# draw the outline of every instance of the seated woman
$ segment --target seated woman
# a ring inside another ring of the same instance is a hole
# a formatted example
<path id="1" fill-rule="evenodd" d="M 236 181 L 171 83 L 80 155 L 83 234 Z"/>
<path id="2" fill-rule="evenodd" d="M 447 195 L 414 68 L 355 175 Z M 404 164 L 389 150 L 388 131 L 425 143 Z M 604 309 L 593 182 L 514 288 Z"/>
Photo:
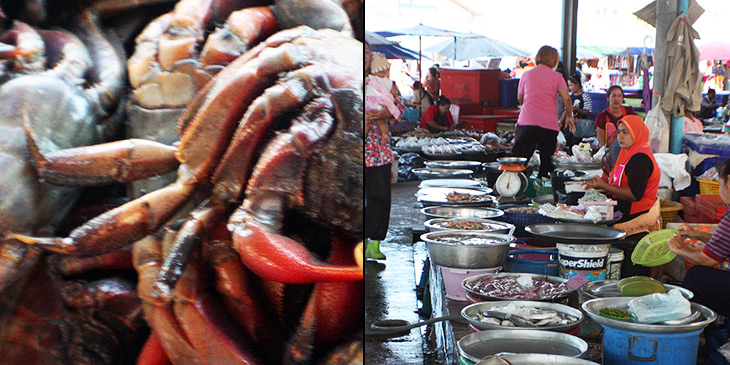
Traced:
<path id="1" fill-rule="evenodd" d="M 435 105 L 430 106 L 426 111 L 421 121 L 420 126 L 432 133 L 436 133 L 449 130 L 454 125 L 454 121 L 450 109 L 451 103 L 449 99 L 443 95 L 438 97 L 438 100 Z"/>
<path id="2" fill-rule="evenodd" d="M 673 237 L 669 242 L 669 248 L 675 253 L 696 264 L 687 270 L 682 285 L 694 293 L 693 301 L 708 307 L 723 316 L 730 317 L 730 274 L 727 263 L 730 258 L 730 210 L 727 210 L 722 217 L 716 230 L 713 234 L 697 230 L 686 224 L 679 227 L 679 234 Z M 730 159 L 723 162 L 718 168 L 720 197 L 725 204 L 730 204 Z M 694 250 L 683 244 L 685 238 L 696 239 L 707 243 L 702 250 Z M 727 333 L 712 347 L 709 340 L 716 337 L 709 334 L 714 330 L 708 327 L 704 334 L 712 351 L 727 341 Z M 722 270 L 714 267 L 721 263 Z M 710 354 L 711 360 L 714 356 L 711 350 Z"/>
<path id="3" fill-rule="evenodd" d="M 616 162 L 609 174 L 604 176 L 607 180 L 596 176 L 584 184 L 593 188 L 604 190 L 618 201 L 617 210 L 623 213 L 621 219 L 613 227 L 625 231 L 628 237 L 635 234 L 646 233 L 661 229 L 661 215 L 657 192 L 661 174 L 649 145 L 649 131 L 642 118 L 636 115 L 629 115 L 619 120 L 618 129 L 618 142 L 621 148 Z"/>

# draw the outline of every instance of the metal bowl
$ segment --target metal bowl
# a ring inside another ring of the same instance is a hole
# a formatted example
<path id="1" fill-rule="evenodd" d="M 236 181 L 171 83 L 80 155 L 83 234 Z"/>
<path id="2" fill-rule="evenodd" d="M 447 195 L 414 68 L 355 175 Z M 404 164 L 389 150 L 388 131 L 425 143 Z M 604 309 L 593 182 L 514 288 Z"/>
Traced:
<path id="1" fill-rule="evenodd" d="M 424 164 L 429 168 L 461 169 L 468 169 L 473 171 L 477 169 L 481 166 L 481 162 L 475 161 L 451 160 L 435 160 L 431 161 L 425 161 Z"/>
<path id="2" fill-rule="evenodd" d="M 523 164 L 528 161 L 527 160 L 526 158 L 522 157 L 500 157 L 502 158 L 497 158 L 497 162 L 501 164 L 502 165 L 518 165 Z"/>
<path id="3" fill-rule="evenodd" d="M 446 169 L 436 168 L 432 169 L 428 168 L 417 168 L 412 170 L 412 172 L 422 179 L 437 178 L 470 178 L 474 172 L 472 170 L 464 169 Z"/>
<path id="4" fill-rule="evenodd" d="M 458 188 L 479 189 L 483 189 L 487 187 L 479 181 L 470 179 L 432 179 L 423 181 L 418 185 L 419 189 L 440 187 L 441 188 Z"/>
<path id="5" fill-rule="evenodd" d="M 508 364 L 517 365 L 533 365 L 537 364 L 544 365 L 599 365 L 599 364 L 588 360 L 560 355 L 548 354 L 538 354 L 530 353 L 520 354 L 505 353 L 485 358 L 476 363 L 475 365 L 504 365 Z"/>
<path id="6" fill-rule="evenodd" d="M 432 232 L 421 235 L 421 239 L 426 242 L 430 257 L 433 263 L 437 265 L 451 268 L 468 269 L 481 269 L 502 266 L 506 259 L 510 244 L 516 239 L 513 236 L 501 234 L 489 233 L 483 233 L 467 231 L 440 231 L 436 232 Z M 481 244 L 451 244 L 438 241 L 439 238 L 455 236 L 462 236 L 464 239 L 471 238 L 485 239 L 492 242 Z"/>
<path id="7" fill-rule="evenodd" d="M 468 334 L 460 339 L 457 343 L 459 354 L 463 357 L 476 363 L 486 356 L 507 352 L 512 353 L 541 353 L 567 356 L 579 358 L 589 349 L 587 343 L 579 337 L 557 332 L 532 330 L 519 331 L 509 330 L 489 330 Z"/>
<path id="8" fill-rule="evenodd" d="M 486 224 L 498 226 L 498 228 L 490 230 L 486 229 L 478 230 L 465 230 L 470 232 L 495 233 L 513 235 L 515 228 L 514 224 L 499 221 L 475 218 L 434 218 L 426 221 L 424 224 L 429 231 L 453 231 L 453 229 L 441 227 L 439 224 L 447 221 L 455 221 L 466 220 L 475 221 Z"/>
<path id="9" fill-rule="evenodd" d="M 590 223 L 567 223 L 563 224 L 557 223 L 541 223 L 527 226 L 525 230 L 536 237 L 550 242 L 559 243 L 582 244 L 598 244 L 614 242 L 621 239 L 626 236 L 626 232 L 613 228 L 597 225 Z"/>
<path id="10" fill-rule="evenodd" d="M 550 276 L 541 274 L 525 273 L 514 273 L 502 272 L 504 273 L 490 274 L 484 274 L 473 276 L 462 281 L 462 287 L 472 296 L 477 299 L 488 301 L 502 301 L 523 300 L 523 299 L 498 297 L 491 296 L 475 291 L 470 288 L 471 283 L 485 277 L 497 277 L 520 276 L 531 276 L 533 279 L 544 278 L 548 281 L 562 284 L 568 281 L 568 279 L 555 276 Z M 569 294 L 575 290 L 568 290 L 563 294 L 558 296 L 535 299 L 524 299 L 524 300 L 551 302 L 560 302 L 568 297 Z"/>
<path id="11" fill-rule="evenodd" d="M 427 216 L 429 219 L 434 218 L 472 218 L 487 219 L 499 217 L 505 214 L 503 211 L 495 208 L 475 207 L 463 207 L 441 206 L 432 206 L 421 209 L 420 212 Z"/>
<path id="12" fill-rule="evenodd" d="M 684 333 L 701 330 L 716 320 L 717 314 L 710 309 L 697 303 L 691 302 L 691 309 L 693 313 L 700 311 L 699 317 L 690 323 L 678 324 L 645 324 L 633 322 L 627 322 L 616 320 L 599 315 L 600 308 L 608 307 L 628 311 L 628 302 L 635 298 L 629 297 L 623 297 L 621 298 L 606 298 L 592 299 L 582 304 L 583 309 L 591 319 L 600 324 L 609 327 L 629 331 L 647 333 L 661 334 Z"/>
<path id="13" fill-rule="evenodd" d="M 537 301 L 522 301 L 516 300 L 514 301 L 495 301 L 481 302 L 468 305 L 461 311 L 461 315 L 473 326 L 479 329 L 486 330 L 504 329 L 523 330 L 535 330 L 548 331 L 567 332 L 577 327 L 584 319 L 583 313 L 579 310 L 563 304 Z M 488 324 L 480 321 L 477 317 L 477 313 L 481 313 L 499 307 L 503 307 L 510 304 L 533 308 L 552 310 L 562 314 L 570 315 L 578 318 L 576 321 L 562 325 L 547 326 L 534 328 L 532 327 L 505 327 Z"/>
<path id="14" fill-rule="evenodd" d="M 618 281 L 614 280 L 605 280 L 601 281 L 589 282 L 579 289 L 582 292 L 591 299 L 602 298 L 607 298 L 622 297 L 620 294 L 616 285 Z M 667 289 L 665 290 L 678 289 L 682 294 L 688 300 L 693 298 L 693 292 L 685 288 L 669 284 L 661 283 Z"/>

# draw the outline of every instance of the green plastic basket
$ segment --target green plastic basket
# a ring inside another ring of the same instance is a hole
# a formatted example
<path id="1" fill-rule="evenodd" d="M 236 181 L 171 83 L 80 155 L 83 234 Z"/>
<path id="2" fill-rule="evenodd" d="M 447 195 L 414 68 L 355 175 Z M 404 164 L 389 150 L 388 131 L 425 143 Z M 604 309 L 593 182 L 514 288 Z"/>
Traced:
<path id="1" fill-rule="evenodd" d="M 674 229 L 663 229 L 651 233 L 647 235 L 639 241 L 632 254 L 631 259 L 633 263 L 648 267 L 652 267 L 662 265 L 673 260 L 676 254 L 669 249 L 668 242 L 678 231 Z"/>

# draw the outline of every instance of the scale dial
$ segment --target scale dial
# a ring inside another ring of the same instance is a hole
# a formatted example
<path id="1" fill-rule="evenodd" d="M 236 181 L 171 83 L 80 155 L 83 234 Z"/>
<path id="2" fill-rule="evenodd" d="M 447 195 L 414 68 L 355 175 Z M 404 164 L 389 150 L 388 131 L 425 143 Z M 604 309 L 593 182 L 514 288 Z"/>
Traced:
<path id="1" fill-rule="evenodd" d="M 513 197 L 517 195 L 526 189 L 526 184 L 527 180 L 521 172 L 508 171 L 504 171 L 497 179 L 495 183 L 495 189 L 501 197 Z"/>

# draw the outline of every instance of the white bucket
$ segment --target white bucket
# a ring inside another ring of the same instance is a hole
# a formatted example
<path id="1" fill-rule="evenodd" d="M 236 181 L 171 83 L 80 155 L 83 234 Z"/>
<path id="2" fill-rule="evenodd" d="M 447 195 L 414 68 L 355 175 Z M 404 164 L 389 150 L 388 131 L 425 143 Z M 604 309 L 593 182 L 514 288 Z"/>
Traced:
<path id="1" fill-rule="evenodd" d="M 609 251 L 608 259 L 607 280 L 620 280 L 620 275 L 622 263 L 624 259 L 624 254 L 622 249 L 616 248 L 611 248 Z"/>
<path id="2" fill-rule="evenodd" d="M 565 244 L 557 243 L 560 276 L 563 278 L 570 278 L 580 273 L 584 274 L 590 281 L 601 281 L 606 279 L 607 268 L 608 264 L 608 255 L 611 244 Z"/>
<path id="3" fill-rule="evenodd" d="M 453 300 L 462 301 L 467 301 L 466 292 L 462 285 L 463 280 L 481 274 L 497 273 L 502 269 L 502 265 L 497 267 L 481 269 L 464 269 L 444 267 L 440 267 L 446 291 L 446 297 Z"/>

